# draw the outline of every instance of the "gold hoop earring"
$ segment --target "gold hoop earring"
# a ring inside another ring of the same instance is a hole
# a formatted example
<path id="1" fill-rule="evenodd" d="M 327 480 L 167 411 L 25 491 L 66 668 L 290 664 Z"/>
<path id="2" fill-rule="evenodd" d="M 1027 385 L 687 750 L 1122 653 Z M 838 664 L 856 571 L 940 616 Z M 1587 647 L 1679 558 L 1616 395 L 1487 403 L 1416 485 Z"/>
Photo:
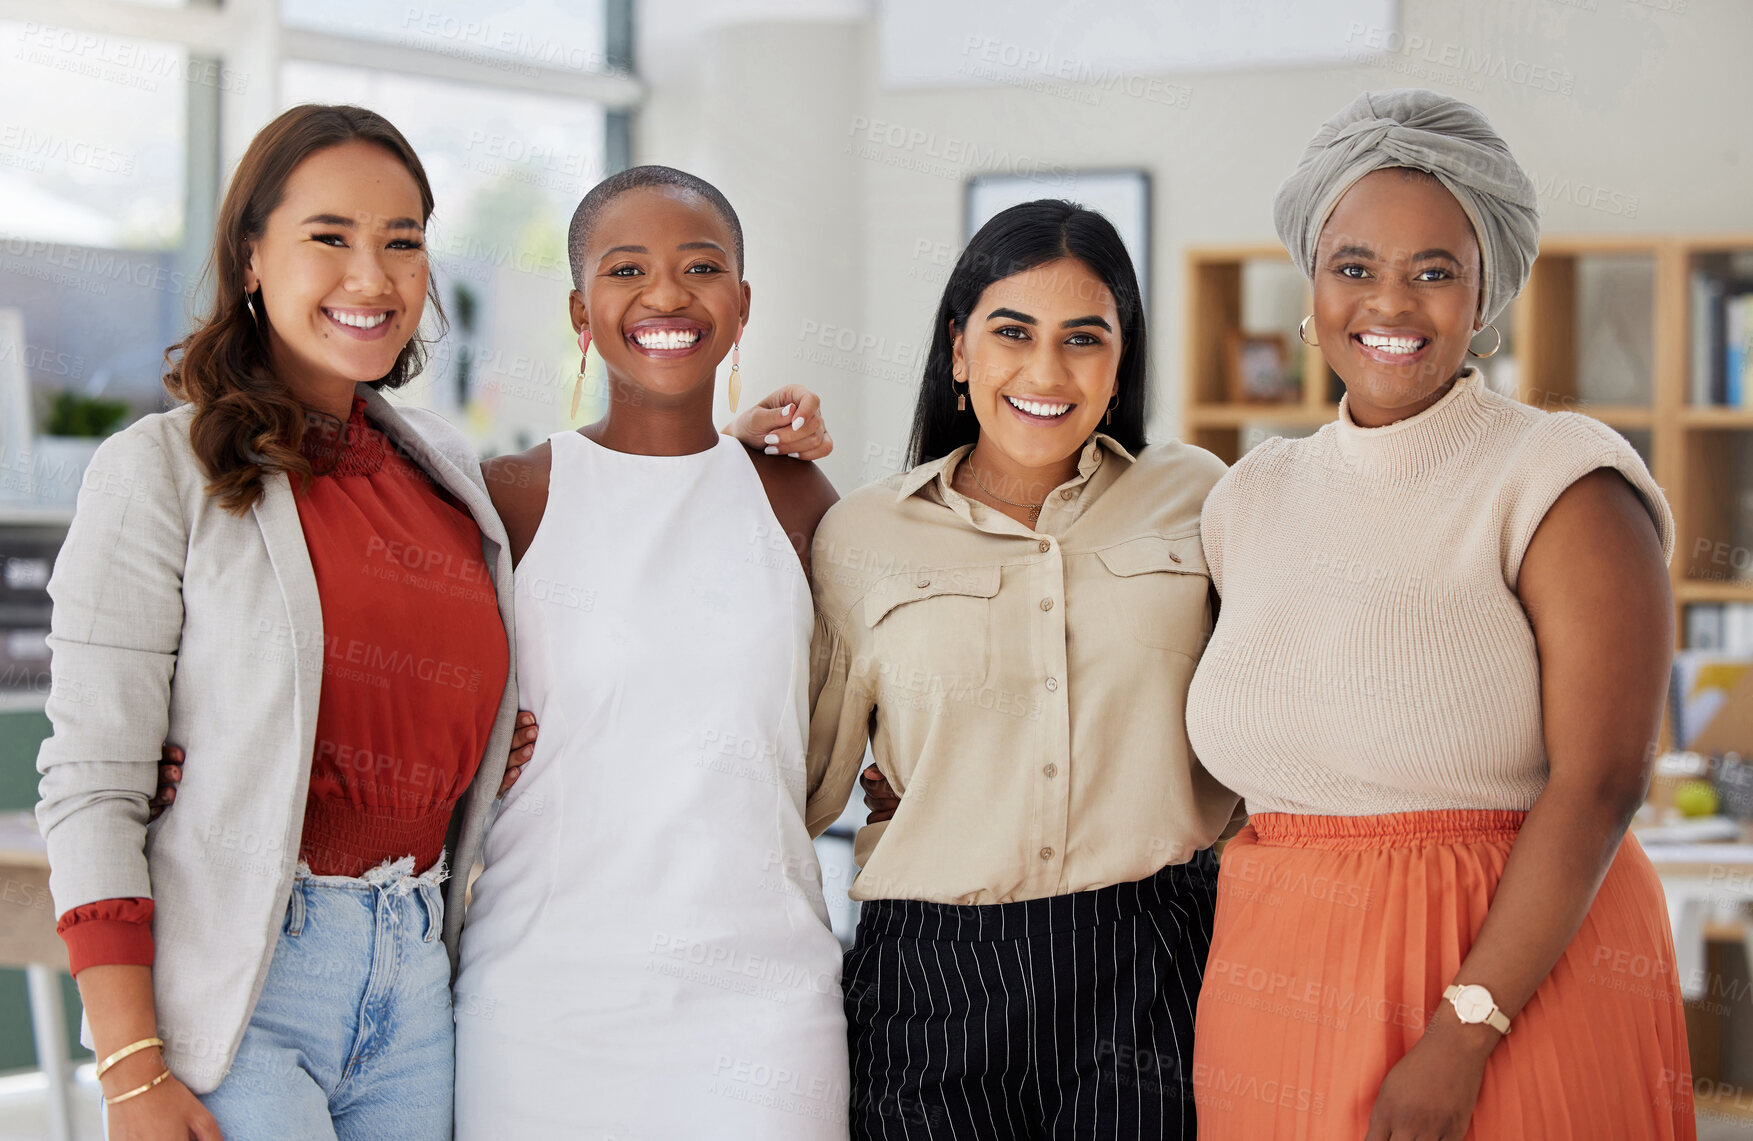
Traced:
<path id="1" fill-rule="evenodd" d="M 1306 345 L 1310 347 L 1319 347 L 1319 342 L 1310 340 L 1307 336 L 1306 329 L 1308 323 L 1312 318 L 1314 314 L 1310 314 L 1303 319 L 1298 328 L 1299 339 Z"/>
<path id="2" fill-rule="evenodd" d="M 1110 400 L 1104 420 L 1104 424 L 1111 425 L 1112 421 L 1113 412 L 1118 403 L 1118 393 Z"/>
<path id="3" fill-rule="evenodd" d="M 1501 349 L 1503 342 L 1502 334 L 1493 323 L 1488 322 L 1485 328 L 1491 329 L 1496 338 L 1493 346 L 1489 352 L 1477 352 L 1469 345 L 1467 352 L 1477 358 L 1484 359 L 1493 356 Z"/>

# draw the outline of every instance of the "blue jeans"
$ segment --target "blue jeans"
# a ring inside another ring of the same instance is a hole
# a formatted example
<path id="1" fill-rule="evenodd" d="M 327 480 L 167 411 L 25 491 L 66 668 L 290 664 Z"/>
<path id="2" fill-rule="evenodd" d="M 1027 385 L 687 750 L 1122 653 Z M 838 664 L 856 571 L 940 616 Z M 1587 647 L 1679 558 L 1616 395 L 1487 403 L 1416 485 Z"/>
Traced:
<path id="1" fill-rule="evenodd" d="M 452 1131 L 454 1048 L 449 961 L 442 937 L 441 872 L 412 876 L 412 858 L 371 870 L 364 878 L 297 876 L 263 990 L 230 1070 L 217 1089 L 201 1098 L 229 1141 L 448 1141 Z"/>

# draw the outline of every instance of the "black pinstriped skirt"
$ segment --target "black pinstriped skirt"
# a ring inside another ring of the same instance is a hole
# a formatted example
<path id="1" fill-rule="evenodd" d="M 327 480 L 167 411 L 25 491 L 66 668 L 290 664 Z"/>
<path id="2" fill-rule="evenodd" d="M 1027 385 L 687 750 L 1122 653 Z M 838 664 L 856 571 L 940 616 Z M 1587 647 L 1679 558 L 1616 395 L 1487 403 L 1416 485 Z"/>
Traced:
<path id="1" fill-rule="evenodd" d="M 850 1133 L 855 1140 L 912 1138 L 1025 1139 L 1171 1138 L 1195 1141 L 1192 1034 L 1201 979 L 1212 930 L 1217 862 L 1208 849 L 1186 864 L 1168 866 L 1146 880 L 1057 897 L 993 905 L 961 906 L 902 900 L 865 901 L 843 977 L 849 1026 L 852 1092 Z"/>

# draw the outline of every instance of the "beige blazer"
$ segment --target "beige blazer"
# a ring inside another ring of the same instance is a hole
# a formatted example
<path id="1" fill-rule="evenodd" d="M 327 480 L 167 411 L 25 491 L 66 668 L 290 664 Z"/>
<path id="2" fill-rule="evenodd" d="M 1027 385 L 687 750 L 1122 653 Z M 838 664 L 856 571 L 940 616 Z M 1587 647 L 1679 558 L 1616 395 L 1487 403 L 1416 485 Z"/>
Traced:
<path id="1" fill-rule="evenodd" d="M 199 1094 L 213 1090 L 227 1072 L 264 982 L 296 868 L 316 728 L 324 639 L 320 601 L 289 479 L 284 473 L 266 479 L 264 495 L 242 518 L 225 510 L 205 492 L 206 475 L 189 442 L 190 405 L 141 419 L 101 444 L 82 483 L 74 519 L 50 580 L 52 685 L 46 708 L 54 733 L 41 747 L 39 823 L 47 842 L 56 915 L 92 901 L 122 897 L 154 898 L 154 991 L 166 1059 L 178 1078 Z M 513 639 L 511 555 L 473 450 L 457 430 L 431 411 L 393 406 L 376 390 L 360 385 L 370 420 L 470 511 L 481 528 L 484 563 L 492 568 L 508 645 Z M 506 761 L 518 700 L 512 675 L 478 771 L 452 822 L 444 936 L 454 964 L 468 870 L 476 858 Z M 175 805 L 149 826 L 146 805 L 155 789 L 161 746 L 167 739 L 186 748 L 187 764 Z"/>

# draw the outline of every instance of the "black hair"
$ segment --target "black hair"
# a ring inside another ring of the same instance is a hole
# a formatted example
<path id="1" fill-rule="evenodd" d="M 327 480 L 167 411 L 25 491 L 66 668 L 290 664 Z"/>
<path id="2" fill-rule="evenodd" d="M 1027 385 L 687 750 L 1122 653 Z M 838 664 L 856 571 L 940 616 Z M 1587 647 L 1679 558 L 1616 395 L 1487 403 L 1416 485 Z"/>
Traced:
<path id="1" fill-rule="evenodd" d="M 1085 264 L 1106 286 L 1114 298 L 1123 350 L 1117 371 L 1117 398 L 1112 420 L 1100 429 L 1134 454 L 1144 447 L 1147 370 L 1146 326 L 1135 268 L 1117 230 L 1103 215 L 1065 200 L 1042 199 L 1013 206 L 995 215 L 975 234 L 952 269 L 936 312 L 908 447 L 908 467 L 933 460 L 978 439 L 979 425 L 973 410 L 957 411 L 953 374 L 953 334 L 964 330 L 972 310 L 988 285 L 1060 258 L 1073 258 Z"/>
<path id="2" fill-rule="evenodd" d="M 583 262 L 593 228 L 602 211 L 613 201 L 631 190 L 656 187 L 673 187 L 695 194 L 707 202 L 732 231 L 735 262 L 740 279 L 744 265 L 744 240 L 739 218 L 728 200 L 716 187 L 695 175 L 663 165 L 644 165 L 629 168 L 608 177 L 591 189 L 576 208 L 569 227 L 568 240 L 569 259 L 574 287 L 582 290 Z"/>

